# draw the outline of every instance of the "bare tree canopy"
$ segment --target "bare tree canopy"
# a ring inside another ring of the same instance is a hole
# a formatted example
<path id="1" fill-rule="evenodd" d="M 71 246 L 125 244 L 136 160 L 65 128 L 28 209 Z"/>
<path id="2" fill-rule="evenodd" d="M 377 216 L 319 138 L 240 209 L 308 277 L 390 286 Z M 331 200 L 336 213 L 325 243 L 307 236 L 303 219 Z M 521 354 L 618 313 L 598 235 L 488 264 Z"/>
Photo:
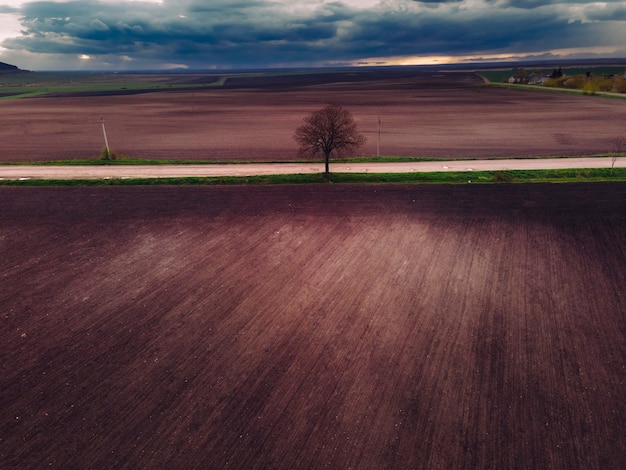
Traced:
<path id="1" fill-rule="evenodd" d="M 300 147 L 299 155 L 317 155 L 321 153 L 325 156 L 325 173 L 329 175 L 329 157 L 334 150 L 337 155 L 343 155 L 354 151 L 360 147 L 366 142 L 366 138 L 357 132 L 357 126 L 351 113 L 339 105 L 328 105 L 304 118 L 304 124 L 296 129 L 294 138 Z"/>

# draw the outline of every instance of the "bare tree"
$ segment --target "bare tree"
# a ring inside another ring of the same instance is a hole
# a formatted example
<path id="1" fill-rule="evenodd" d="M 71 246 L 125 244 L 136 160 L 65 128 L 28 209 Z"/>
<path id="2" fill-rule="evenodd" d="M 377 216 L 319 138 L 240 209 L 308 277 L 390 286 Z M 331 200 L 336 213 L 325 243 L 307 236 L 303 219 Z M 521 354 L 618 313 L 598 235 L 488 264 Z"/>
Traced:
<path id="1" fill-rule="evenodd" d="M 626 148 L 626 138 L 622 137 L 618 137 L 613 140 L 614 148 L 615 152 L 611 154 L 611 175 L 613 172 L 613 170 L 618 157 L 620 156 L 624 148 Z"/>
<path id="2" fill-rule="evenodd" d="M 357 132 L 357 126 L 351 113 L 338 105 L 328 105 L 304 118 L 304 124 L 296 129 L 294 138 L 300 147 L 299 151 L 300 155 L 314 155 L 323 154 L 325 158 L 325 175 L 329 176 L 329 159 L 332 152 L 341 155 L 356 150 L 366 142 L 366 138 Z"/>

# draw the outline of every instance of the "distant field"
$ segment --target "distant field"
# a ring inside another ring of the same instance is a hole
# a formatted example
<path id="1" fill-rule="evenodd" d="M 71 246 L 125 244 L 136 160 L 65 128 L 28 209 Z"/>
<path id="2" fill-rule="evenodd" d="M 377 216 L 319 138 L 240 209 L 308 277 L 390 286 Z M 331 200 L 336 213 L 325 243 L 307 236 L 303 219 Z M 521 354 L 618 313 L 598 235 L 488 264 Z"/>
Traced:
<path id="1" fill-rule="evenodd" d="M 190 89 L 197 87 L 220 86 L 225 78 L 219 75 L 201 74 L 161 74 L 119 73 L 53 72 L 37 72 L 39 73 L 0 74 L 0 101 L 11 99 L 44 96 L 57 96 L 75 95 L 92 96 L 96 94 L 116 94 L 121 95 L 131 93 L 170 90 L 183 88 Z"/>
<path id="2" fill-rule="evenodd" d="M 626 183 L 579 184 L 573 185 L 430 186 L 344 185 L 197 187 L 0 188 L 0 391 L 0 459 L 7 468 L 216 468 L 255 469 L 331 468 L 335 469 L 482 468 L 621 469 L 626 458 L 626 368 Z"/>
<path id="3" fill-rule="evenodd" d="M 104 117 L 109 143 L 114 150 L 128 157 L 142 159 L 232 161 L 283 161 L 296 159 L 297 149 L 292 137 L 296 127 L 308 113 L 328 103 L 338 103 L 351 111 L 368 141 L 357 156 L 377 155 L 380 117 L 380 154 L 385 156 L 431 158 L 464 158 L 593 155 L 614 151 L 614 139 L 623 137 L 626 108 L 621 101 L 588 97 L 538 93 L 484 87 L 481 79 L 474 73 L 425 71 L 420 69 L 380 69 L 281 74 L 273 73 L 230 76 L 182 75 L 149 76 L 144 79 L 157 88 L 147 93 L 139 75 L 132 84 L 86 83 L 91 90 L 78 93 L 76 83 L 52 96 L 0 102 L 0 162 L 97 158 L 104 145 L 100 117 Z M 216 86 L 205 86 L 208 80 L 216 80 Z"/>

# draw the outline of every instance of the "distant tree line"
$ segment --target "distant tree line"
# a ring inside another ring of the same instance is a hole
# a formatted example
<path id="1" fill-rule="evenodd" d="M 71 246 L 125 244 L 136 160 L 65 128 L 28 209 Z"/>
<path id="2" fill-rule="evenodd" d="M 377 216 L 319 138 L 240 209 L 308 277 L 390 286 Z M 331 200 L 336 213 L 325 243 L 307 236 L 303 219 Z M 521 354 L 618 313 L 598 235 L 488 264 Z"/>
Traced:
<path id="1" fill-rule="evenodd" d="M 530 72 L 522 68 L 513 69 L 513 74 L 508 80 L 509 83 L 519 83 L 539 85 L 543 85 L 548 87 L 561 88 L 580 90 L 588 94 L 593 94 L 601 92 L 626 93 L 626 73 L 619 74 L 606 71 L 585 71 L 577 70 L 578 73 L 572 74 L 568 74 L 560 67 L 554 69 L 548 74 L 546 70 L 537 70 Z"/>
<path id="2" fill-rule="evenodd" d="M 557 68 L 559 69 L 554 69 L 554 70 L 550 76 L 551 79 L 557 79 L 563 77 L 563 72 L 561 67 Z"/>
<path id="3" fill-rule="evenodd" d="M 612 75 L 598 75 L 588 72 L 587 73 L 574 75 L 570 76 L 564 75 L 550 78 L 544 81 L 544 86 L 562 88 L 582 90 L 584 93 L 593 94 L 601 92 L 626 93 L 626 79 L 624 76 Z"/>

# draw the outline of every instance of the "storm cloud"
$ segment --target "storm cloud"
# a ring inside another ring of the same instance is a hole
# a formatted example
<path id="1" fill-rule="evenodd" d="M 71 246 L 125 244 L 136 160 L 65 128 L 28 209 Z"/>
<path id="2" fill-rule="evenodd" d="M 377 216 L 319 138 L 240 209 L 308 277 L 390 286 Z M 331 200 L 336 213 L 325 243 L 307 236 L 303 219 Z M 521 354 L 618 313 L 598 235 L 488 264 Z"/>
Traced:
<path id="1" fill-rule="evenodd" d="M 208 2 L 195 0 L 131 1 L 76 0 L 64 2 L 42 1 L 24 3 L 19 6 L 0 4 L 0 14 L 16 14 L 19 18 L 21 33 L 3 40 L 0 60 L 22 57 L 45 64 L 47 59 L 61 65 L 54 68 L 75 68 L 81 66 L 93 68 L 240 68 L 346 64 L 406 57 L 451 56 L 461 58 L 508 54 L 512 56 L 550 54 L 558 50 L 594 54 L 598 51 L 614 55 L 622 55 L 626 37 L 626 2 L 606 2 L 515 0 L 398 0 L 329 2 L 324 0 L 297 2 L 270 0 L 236 1 L 220 0 Z"/>

